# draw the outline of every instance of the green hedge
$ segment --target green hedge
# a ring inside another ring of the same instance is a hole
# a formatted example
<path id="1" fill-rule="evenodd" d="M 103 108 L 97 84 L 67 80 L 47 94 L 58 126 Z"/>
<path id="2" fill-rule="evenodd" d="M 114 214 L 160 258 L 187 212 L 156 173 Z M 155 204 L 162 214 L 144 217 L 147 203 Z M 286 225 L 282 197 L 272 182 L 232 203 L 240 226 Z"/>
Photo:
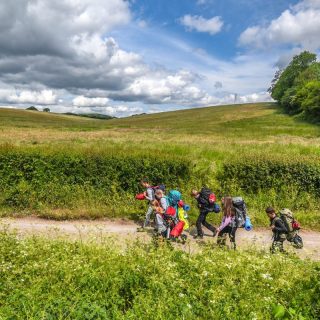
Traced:
<path id="1" fill-rule="evenodd" d="M 294 188 L 300 192 L 307 192 L 315 195 L 320 196 L 320 158 L 307 159 L 303 157 L 292 159 L 281 157 L 245 157 L 236 160 L 224 163 L 221 173 L 218 175 L 218 179 L 225 190 L 228 191 L 232 188 L 239 188 L 245 192 L 256 193 L 262 190 L 268 190 L 273 189 L 277 191 L 284 189 L 286 190 Z"/>
<path id="2" fill-rule="evenodd" d="M 0 188 L 3 204 L 22 208 L 35 207 L 39 204 L 45 204 L 58 207 L 68 207 L 78 199 L 88 197 L 95 201 L 104 201 L 103 197 L 119 198 L 118 194 L 133 194 L 141 191 L 139 182 L 144 176 L 148 176 L 153 183 L 169 183 L 173 187 L 178 187 L 186 183 L 191 176 L 191 163 L 186 160 L 172 157 L 159 158 L 141 155 L 122 155 L 90 153 L 60 152 L 56 153 L 39 151 L 19 151 L 15 149 L 0 150 Z"/>

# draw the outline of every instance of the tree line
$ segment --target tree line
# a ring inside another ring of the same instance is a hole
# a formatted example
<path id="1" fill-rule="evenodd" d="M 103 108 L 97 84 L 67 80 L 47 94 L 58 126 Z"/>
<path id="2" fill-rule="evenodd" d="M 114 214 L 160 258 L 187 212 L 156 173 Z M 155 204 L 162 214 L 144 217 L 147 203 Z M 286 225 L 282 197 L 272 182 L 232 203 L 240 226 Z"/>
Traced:
<path id="1" fill-rule="evenodd" d="M 320 122 L 320 62 L 317 62 L 317 58 L 316 54 L 305 51 L 295 56 L 286 68 L 276 72 L 274 77 L 268 90 L 271 94 L 271 97 L 281 105 L 288 114 L 294 115 L 299 114 L 303 115 L 308 119 L 315 122 Z"/>

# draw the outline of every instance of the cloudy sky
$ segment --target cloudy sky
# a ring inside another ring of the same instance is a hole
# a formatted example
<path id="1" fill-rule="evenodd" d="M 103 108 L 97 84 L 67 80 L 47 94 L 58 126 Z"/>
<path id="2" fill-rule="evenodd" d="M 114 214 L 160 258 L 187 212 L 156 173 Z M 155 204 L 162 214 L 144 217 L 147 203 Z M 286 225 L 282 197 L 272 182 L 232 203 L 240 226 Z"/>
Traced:
<path id="1" fill-rule="evenodd" d="M 243 102 L 268 101 L 269 97 L 266 91 L 277 68 L 285 66 L 293 55 L 307 49 L 319 54 L 320 44 L 320 0 L 152 0 L 13 0 L 0 0 L 0 106 L 24 107 L 32 105 L 49 108 L 56 112 L 95 112 L 119 116 L 127 116 L 133 114 L 230 103 Z"/>

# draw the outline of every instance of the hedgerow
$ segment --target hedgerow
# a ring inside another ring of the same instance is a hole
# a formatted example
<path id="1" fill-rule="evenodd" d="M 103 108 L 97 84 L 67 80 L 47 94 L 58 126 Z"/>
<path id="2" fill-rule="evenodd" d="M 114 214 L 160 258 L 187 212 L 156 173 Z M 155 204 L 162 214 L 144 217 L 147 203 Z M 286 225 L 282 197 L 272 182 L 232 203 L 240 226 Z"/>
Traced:
<path id="1" fill-rule="evenodd" d="M 256 193 L 262 190 L 268 190 L 273 189 L 277 191 L 289 186 L 294 188 L 300 192 L 307 192 L 320 197 L 320 157 L 312 158 L 310 157 L 306 158 L 302 156 L 297 158 L 290 158 L 266 155 L 262 157 L 245 157 L 235 160 L 228 161 L 223 164 L 223 168 L 219 176 L 222 187 L 226 189 L 231 186 L 236 186 L 246 192 L 252 193 Z"/>
<path id="2" fill-rule="evenodd" d="M 120 155 L 106 153 L 46 152 L 42 150 L 31 150 L 5 149 L 0 152 L 0 187 L 4 204 L 19 208 L 36 208 L 44 204 L 54 207 L 62 207 L 71 208 L 82 198 L 90 198 L 98 202 L 106 202 L 111 199 L 117 199 L 120 193 L 122 198 L 129 194 L 132 196 L 141 190 L 139 184 L 140 180 L 146 176 L 154 183 L 170 181 L 171 185 L 177 187 L 184 185 L 190 180 L 192 165 L 190 161 L 177 157 L 163 157 L 140 155 Z"/>

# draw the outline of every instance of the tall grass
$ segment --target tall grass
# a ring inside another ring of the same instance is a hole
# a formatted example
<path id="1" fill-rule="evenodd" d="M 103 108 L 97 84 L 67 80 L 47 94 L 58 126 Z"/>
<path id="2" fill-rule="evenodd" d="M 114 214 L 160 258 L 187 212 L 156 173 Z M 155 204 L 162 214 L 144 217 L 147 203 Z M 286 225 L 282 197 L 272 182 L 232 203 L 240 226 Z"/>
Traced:
<path id="1" fill-rule="evenodd" d="M 281 159 L 294 158 L 298 161 L 305 159 L 318 159 L 320 155 L 320 128 L 293 118 L 281 113 L 274 104 L 256 104 L 203 108 L 140 116 L 105 121 L 101 120 L 85 119 L 38 112 L 0 110 L 0 144 L 0 149 L 18 148 L 19 152 L 51 155 L 56 153 L 65 154 L 66 159 L 70 153 L 77 153 L 89 158 L 93 156 L 102 157 L 112 154 L 125 158 L 133 156 L 158 159 L 175 158 L 184 159 L 193 165 L 191 178 L 179 185 L 187 202 L 192 203 L 188 195 L 190 188 L 208 184 L 221 196 L 228 192 L 241 194 L 247 200 L 254 223 L 262 224 L 264 220 L 264 207 L 271 204 L 277 207 L 292 206 L 307 227 L 320 227 L 319 200 L 312 192 L 304 191 L 299 193 L 290 186 L 278 189 L 272 186 L 267 190 L 249 192 L 239 184 L 225 185 L 218 175 L 223 173 L 224 165 L 233 161 L 242 162 L 249 158 L 271 157 L 275 155 Z M 64 206 L 60 202 L 40 206 L 37 214 L 66 217 L 70 215 L 91 217 L 110 216 L 136 216 L 143 205 L 133 201 L 129 194 L 123 198 L 115 200 L 91 187 L 77 188 L 72 185 L 65 190 L 61 187 L 62 194 L 72 194 L 73 197 L 66 198 Z M 2 213 L 11 212 L 16 209 L 2 201 Z M 173 188 L 177 185 L 171 177 L 162 182 Z M 190 215 L 193 220 L 196 216 L 197 211 L 194 207 Z M 147 174 L 141 170 L 142 176 Z M 278 181 L 283 180 L 280 175 Z M 125 206 L 120 205 L 125 202 Z"/>
<path id="2" fill-rule="evenodd" d="M 5 319 L 240 319 L 318 319 L 320 315 L 320 304 L 319 300 L 320 288 L 320 264 L 309 261 L 303 261 L 293 256 L 277 255 L 271 256 L 266 252 L 247 251 L 241 252 L 231 252 L 216 248 L 204 248 L 201 252 L 193 254 L 173 249 L 164 243 L 159 245 L 136 243 L 130 243 L 125 251 L 118 248 L 116 244 L 108 241 L 101 245 L 66 242 L 62 240 L 49 241 L 41 238 L 34 238 L 22 240 L 11 234 L 0 232 L 0 318 Z"/>

